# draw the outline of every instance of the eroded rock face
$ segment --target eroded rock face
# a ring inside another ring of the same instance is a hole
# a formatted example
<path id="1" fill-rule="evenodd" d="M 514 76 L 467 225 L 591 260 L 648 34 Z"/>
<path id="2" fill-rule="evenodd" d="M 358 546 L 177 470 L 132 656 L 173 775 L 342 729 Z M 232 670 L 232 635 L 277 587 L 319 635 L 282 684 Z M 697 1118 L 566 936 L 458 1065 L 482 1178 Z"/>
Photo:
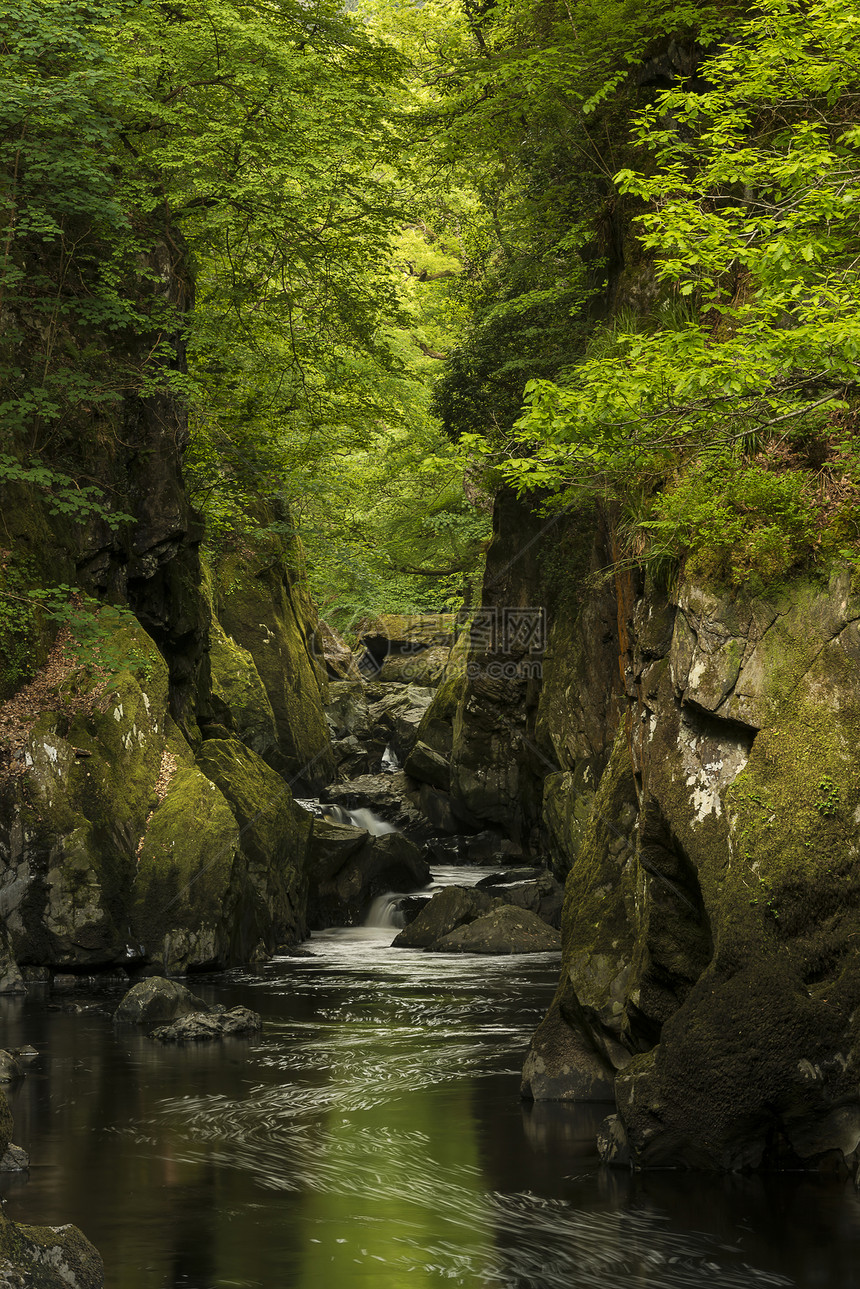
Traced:
<path id="1" fill-rule="evenodd" d="M 282 540 L 273 535 L 247 549 L 226 554 L 213 575 L 214 608 L 224 632 L 251 657 L 273 714 L 277 744 L 262 755 L 269 765 L 297 785 L 297 789 L 307 794 L 318 790 L 334 774 L 334 761 L 324 710 L 325 668 L 313 649 L 317 623 L 309 613 L 308 602 L 298 578 L 292 573 L 290 552 Z"/>
<path id="2" fill-rule="evenodd" d="M 21 773 L 7 781 L 0 808 L 0 904 L 12 957 L 20 964 L 101 968 L 146 960 L 172 973 L 247 961 L 261 941 L 268 950 L 304 936 L 305 859 L 309 822 L 294 810 L 288 785 L 250 749 L 235 739 L 205 740 L 199 762 L 170 715 L 167 669 L 151 640 L 141 630 L 126 630 L 117 642 L 131 669 L 118 671 L 70 720 L 58 695 L 57 712 L 47 712 L 35 722 L 23 749 Z M 81 671 L 65 682 L 70 688 L 92 684 Z"/>
<path id="3" fill-rule="evenodd" d="M 619 1118 L 606 1138 L 607 1153 L 640 1166 L 673 1164 L 722 1170 L 799 1164 L 855 1170 L 860 1154 L 860 972 L 855 948 L 860 939 L 860 781 L 855 770 L 860 727 L 860 604 L 847 574 L 835 574 L 828 586 L 798 582 L 774 601 L 731 602 L 687 583 L 674 605 L 652 593 L 619 608 L 627 647 L 621 652 L 627 699 L 608 766 L 600 778 L 587 820 L 566 814 L 564 779 L 548 783 L 547 808 L 556 815 L 556 842 L 570 868 L 566 889 L 562 982 L 554 1010 L 536 1037 L 525 1072 L 525 1093 L 535 1096 L 587 1098 L 592 1055 L 614 1079 Z"/>

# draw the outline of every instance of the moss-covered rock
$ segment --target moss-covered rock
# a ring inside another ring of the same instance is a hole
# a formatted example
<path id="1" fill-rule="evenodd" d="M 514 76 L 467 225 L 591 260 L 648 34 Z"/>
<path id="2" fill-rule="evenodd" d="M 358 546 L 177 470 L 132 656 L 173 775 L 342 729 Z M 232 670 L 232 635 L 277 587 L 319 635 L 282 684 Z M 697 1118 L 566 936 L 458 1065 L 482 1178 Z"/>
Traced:
<path id="1" fill-rule="evenodd" d="M 213 618 L 210 626 L 209 651 L 211 689 L 210 703 L 214 720 L 235 735 L 250 748 L 264 758 L 275 754 L 278 746 L 276 723 L 271 704 L 250 652 L 226 635 L 217 619 Z"/>
<path id="2" fill-rule="evenodd" d="M 860 1156 L 860 1047 L 858 1043 L 860 980 L 855 951 L 860 933 L 860 778 L 855 763 L 860 731 L 860 609 L 846 576 L 836 573 L 828 586 L 799 580 L 773 601 L 729 602 L 686 583 L 676 611 L 652 591 L 628 615 L 631 632 L 624 658 L 630 708 L 584 830 L 563 797 L 569 782 L 561 775 L 548 784 L 546 812 L 562 848 L 575 831 L 576 854 L 567 881 L 562 979 L 558 998 L 540 1038 L 542 1069 L 535 1086 L 563 1096 L 563 1053 L 572 1041 L 617 1070 L 618 1130 L 635 1166 L 676 1164 L 721 1169 L 804 1164 L 854 1169 Z M 570 1060 L 573 1090 L 588 1081 Z"/>
<path id="3" fill-rule="evenodd" d="M 241 869 L 242 894 L 237 896 L 242 912 L 232 932 L 232 955 L 246 961 L 250 951 L 260 941 L 269 953 L 281 944 L 293 944 L 305 937 L 311 816 L 294 805 L 290 787 L 260 757 L 236 740 L 205 740 L 197 763 L 223 793 L 240 828 L 240 847 L 246 862 Z"/>
<path id="4" fill-rule="evenodd" d="M 305 621 L 309 609 L 299 581 L 291 572 L 289 551 L 280 537 L 269 533 L 253 544 L 225 555 L 214 572 L 214 600 L 216 613 L 225 632 L 251 656 L 273 712 L 278 745 L 264 754 L 271 767 L 300 785 L 302 790 L 315 791 L 331 779 L 335 767 L 324 711 L 325 669 L 311 651 L 316 622 Z"/>
<path id="5" fill-rule="evenodd" d="M 170 1021 L 193 1012 L 209 1010 L 207 1005 L 179 982 L 155 975 L 138 982 L 129 989 L 121 1000 L 114 1014 L 114 1021 L 121 1024 L 148 1026 Z"/>
<path id="6" fill-rule="evenodd" d="M 457 928 L 468 924 L 492 910 L 499 901 L 487 893 L 471 888 L 448 885 L 436 893 L 419 912 L 413 921 L 400 932 L 393 942 L 393 947 L 426 949 L 438 947 L 441 940 Z"/>
<path id="7" fill-rule="evenodd" d="M 239 825 L 217 786 L 190 762 L 179 765 L 164 795 L 150 817 L 138 855 L 131 916 L 135 936 L 142 946 L 148 959 L 170 975 L 193 969 L 212 969 L 226 966 L 232 960 L 231 945 L 235 908 L 234 867 L 242 867 Z"/>
<path id="8" fill-rule="evenodd" d="M 23 1225 L 11 1222 L 0 1213 L 0 1279 L 5 1289 L 104 1289 L 104 1267 L 99 1253 L 78 1228 L 70 1225 L 56 1227 Z"/>
<path id="9" fill-rule="evenodd" d="M 561 946 L 560 935 L 534 912 L 508 904 L 500 905 L 466 925 L 461 925 L 430 946 L 430 950 L 445 953 L 458 952 L 499 955 L 504 954 L 527 954 L 557 951 Z"/>
<path id="10" fill-rule="evenodd" d="M 114 641 L 114 652 L 127 659 L 134 670 L 121 670 L 105 681 L 94 680 L 82 671 L 75 672 L 54 695 L 55 710 L 44 712 L 31 726 L 18 772 L 7 778 L 0 807 L 0 855 L 5 873 L 7 925 L 14 954 L 19 962 L 61 965 L 101 965 L 125 961 L 128 944 L 128 896 L 135 877 L 135 852 L 157 799 L 156 784 L 161 772 L 168 719 L 168 682 L 166 666 L 151 640 L 141 630 L 123 630 Z"/>

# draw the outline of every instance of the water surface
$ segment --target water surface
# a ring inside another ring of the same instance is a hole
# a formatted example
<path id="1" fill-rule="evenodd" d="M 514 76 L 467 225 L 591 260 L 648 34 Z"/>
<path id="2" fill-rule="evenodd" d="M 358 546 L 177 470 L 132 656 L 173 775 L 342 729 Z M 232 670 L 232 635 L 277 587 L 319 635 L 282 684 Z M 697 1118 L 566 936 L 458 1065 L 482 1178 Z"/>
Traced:
<path id="1" fill-rule="evenodd" d="M 258 973 L 190 983 L 207 998 L 252 1006 L 265 1017 L 262 1037 L 191 1048 L 165 1048 L 129 1030 L 115 1031 L 108 1015 L 115 1000 L 93 999 L 91 1011 L 50 1010 L 45 997 L 2 1000 L 5 1044 L 33 1043 L 41 1055 L 11 1096 L 18 1140 L 33 1156 L 29 1181 L 3 1180 L 8 1214 L 20 1221 L 76 1222 L 104 1254 L 110 1289 L 340 1289 L 425 1289 L 443 1285 L 482 1289 L 672 1288 L 687 1285 L 860 1287 L 860 1199 L 853 1188 L 797 1177 L 768 1182 L 666 1173 L 640 1177 L 600 1167 L 593 1151 L 594 1132 L 607 1107 L 524 1106 L 517 1095 L 524 1050 L 556 986 L 558 955 L 480 958 L 390 949 L 391 930 L 367 928 L 317 934 L 306 957 L 277 960 Z"/>

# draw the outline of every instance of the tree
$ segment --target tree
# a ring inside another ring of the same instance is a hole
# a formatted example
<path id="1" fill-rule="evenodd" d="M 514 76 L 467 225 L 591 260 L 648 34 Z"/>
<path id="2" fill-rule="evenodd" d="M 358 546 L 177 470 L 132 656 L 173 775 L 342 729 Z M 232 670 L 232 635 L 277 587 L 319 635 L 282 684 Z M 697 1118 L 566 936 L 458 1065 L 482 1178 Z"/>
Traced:
<path id="1" fill-rule="evenodd" d="M 860 346 L 857 203 L 860 198 L 859 56 L 857 6 L 844 0 L 767 0 L 700 69 L 701 85 L 667 90 L 638 119 L 636 134 L 643 163 L 615 175 L 619 192 L 644 204 L 637 221 L 642 246 L 651 258 L 661 302 L 650 317 L 620 319 L 596 333 L 589 353 L 562 382 L 533 381 L 502 472 L 518 486 L 627 490 L 650 477 L 653 488 L 676 473 L 679 464 L 737 481 L 747 477 L 730 465 L 746 456 L 751 471 L 801 466 L 812 451 L 846 481 L 842 519 L 857 510 L 852 481 L 857 468 L 855 432 Z M 698 542 L 685 509 L 659 500 L 645 521 L 661 538 L 679 536 L 688 547 Z M 776 572 L 812 549 L 813 539 L 788 553 Z M 782 461 L 752 460 L 768 451 Z M 832 532 L 856 531 L 853 520 Z"/>

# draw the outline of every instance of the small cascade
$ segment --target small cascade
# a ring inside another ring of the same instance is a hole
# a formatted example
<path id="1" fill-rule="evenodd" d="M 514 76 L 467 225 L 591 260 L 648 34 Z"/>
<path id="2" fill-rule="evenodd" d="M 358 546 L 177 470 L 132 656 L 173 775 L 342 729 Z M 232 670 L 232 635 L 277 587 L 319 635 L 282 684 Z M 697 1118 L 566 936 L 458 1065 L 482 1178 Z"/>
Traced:
<path id="1" fill-rule="evenodd" d="M 316 799 L 296 799 L 296 804 L 318 818 L 328 819 L 329 821 L 359 828 L 374 836 L 383 836 L 399 831 L 395 826 L 380 818 L 367 808 L 347 809 L 337 804 L 323 803 Z"/>
<path id="2" fill-rule="evenodd" d="M 401 762 L 390 743 L 385 749 L 382 757 L 381 768 L 381 773 L 388 773 L 392 774 L 401 769 Z"/>
<path id="3" fill-rule="evenodd" d="M 400 929 L 406 925 L 406 916 L 402 906 L 404 898 L 403 893 L 389 892 L 377 897 L 371 905 L 364 922 L 364 926 L 369 927 Z"/>
<path id="4" fill-rule="evenodd" d="M 378 817 L 369 808 L 360 808 L 347 811 L 348 820 L 353 826 L 364 829 L 373 836 L 382 836 L 398 831 L 394 826 Z"/>

